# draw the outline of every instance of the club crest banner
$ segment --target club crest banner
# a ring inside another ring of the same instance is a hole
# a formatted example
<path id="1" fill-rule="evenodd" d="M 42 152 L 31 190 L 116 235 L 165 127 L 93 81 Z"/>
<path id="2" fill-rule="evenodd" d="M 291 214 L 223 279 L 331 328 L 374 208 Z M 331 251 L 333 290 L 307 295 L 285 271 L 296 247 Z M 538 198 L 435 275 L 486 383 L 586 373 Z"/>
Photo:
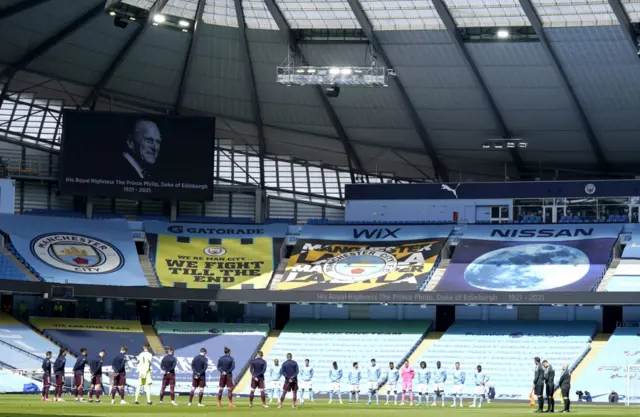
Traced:
<path id="1" fill-rule="evenodd" d="M 276 290 L 349 291 L 383 290 L 388 291 L 415 291 L 431 273 L 451 229 L 450 227 L 436 227 L 408 226 L 389 228 L 381 227 L 377 228 L 316 226 L 303 230 L 290 259 L 281 282 L 277 286 Z M 350 240 L 337 241 L 317 238 L 318 236 L 336 238 L 350 238 Z"/>
<path id="2" fill-rule="evenodd" d="M 148 286 L 141 267 L 131 232 L 126 221 L 118 219 L 110 220 L 92 220 L 64 218 L 53 218 L 41 216 L 24 216 L 0 214 L 0 231 L 8 234 L 14 247 L 27 264 L 31 265 L 44 281 L 77 284 L 132 286 Z"/>

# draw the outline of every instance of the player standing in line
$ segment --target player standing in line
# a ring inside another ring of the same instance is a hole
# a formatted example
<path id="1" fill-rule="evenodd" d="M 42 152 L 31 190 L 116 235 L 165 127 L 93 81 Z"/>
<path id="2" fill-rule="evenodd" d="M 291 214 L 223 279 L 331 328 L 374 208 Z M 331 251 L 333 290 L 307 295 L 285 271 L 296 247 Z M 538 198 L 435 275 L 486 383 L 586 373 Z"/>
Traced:
<path id="1" fill-rule="evenodd" d="M 87 348 L 81 348 L 80 353 L 73 368 L 74 386 L 74 392 L 75 402 L 84 402 L 83 396 L 84 376 L 85 368 L 87 361 Z"/>
<path id="2" fill-rule="evenodd" d="M 99 353 L 96 359 L 90 362 L 90 368 L 91 376 L 89 396 L 89 402 L 93 402 L 93 396 L 95 392 L 96 398 L 96 403 L 100 403 L 100 397 L 102 389 L 102 369 L 104 358 L 106 354 L 104 349 L 99 352 Z"/>
<path id="3" fill-rule="evenodd" d="M 434 393 L 434 398 L 432 406 L 435 406 L 438 397 L 441 397 L 441 401 L 443 408 L 445 404 L 445 383 L 447 378 L 447 374 L 445 370 L 441 367 L 441 363 L 439 360 L 436 364 L 436 370 L 432 374 L 434 385 L 435 386 Z"/>
<path id="4" fill-rule="evenodd" d="M 425 399 L 425 403 L 427 407 L 429 404 L 429 385 L 431 374 L 429 370 L 427 370 L 426 361 L 421 361 L 417 372 L 418 380 L 418 406 L 422 406 L 422 398 L 424 393 Z"/>
<path id="5" fill-rule="evenodd" d="M 225 387 L 227 388 L 227 393 L 229 405 L 229 408 L 234 408 L 232 395 L 233 393 L 233 372 L 235 368 L 235 360 L 230 354 L 231 352 L 229 348 L 225 346 L 224 351 L 224 355 L 219 358 L 217 363 L 217 367 L 220 372 L 219 388 L 218 395 L 218 407 L 221 407 L 222 394 Z"/>
<path id="6" fill-rule="evenodd" d="M 361 372 L 359 368 L 358 362 L 354 362 L 353 367 L 349 373 L 347 378 L 350 385 L 349 398 L 349 403 L 352 403 L 353 396 L 355 396 L 355 403 L 358 404 L 359 400 L 359 387 L 361 379 Z"/>
<path id="7" fill-rule="evenodd" d="M 263 352 L 258 350 L 257 357 L 250 363 L 251 383 L 251 388 L 249 400 L 249 406 L 253 408 L 254 393 L 256 388 L 260 391 L 260 395 L 263 407 L 268 409 L 268 405 L 266 405 L 266 401 L 264 389 L 265 389 L 265 385 L 264 381 L 267 368 L 267 364 L 263 357 Z"/>
<path id="8" fill-rule="evenodd" d="M 391 392 L 392 390 L 394 394 L 394 405 L 397 405 L 397 385 L 399 378 L 399 372 L 394 363 L 390 361 L 389 368 L 387 372 L 387 376 L 386 381 L 387 388 L 386 401 L 385 405 L 389 405 L 389 401 Z"/>
<path id="9" fill-rule="evenodd" d="M 333 403 L 332 402 L 334 393 L 337 393 L 340 404 L 342 404 L 341 389 L 340 383 L 343 376 L 343 372 L 338 366 L 337 362 L 334 361 L 332 364 L 332 367 L 329 372 L 329 379 L 330 383 L 329 392 L 329 404 Z"/>
<path id="10" fill-rule="evenodd" d="M 163 373 L 162 385 L 161 386 L 159 401 L 162 405 L 164 396 L 167 386 L 169 386 L 170 390 L 171 405 L 175 406 L 179 405 L 175 401 L 175 369 L 177 364 L 177 360 L 174 356 L 174 350 L 171 346 L 168 349 L 168 354 L 162 359 L 161 364 L 161 369 Z"/>
<path id="11" fill-rule="evenodd" d="M 476 406 L 476 401 L 479 396 L 480 400 L 477 408 L 481 408 L 483 401 L 485 397 L 485 388 L 486 384 L 489 380 L 489 378 L 486 374 L 482 372 L 482 368 L 479 364 L 477 367 L 477 373 L 474 374 L 475 392 L 474 390 L 473 403 L 468 407 L 475 408 Z"/>
<path id="12" fill-rule="evenodd" d="M 544 402 L 543 394 L 544 390 L 544 369 L 542 365 L 539 356 L 534 358 L 535 367 L 533 384 L 534 386 L 534 394 L 538 400 L 538 409 L 534 412 L 539 413 L 543 412 Z"/>
<path id="13" fill-rule="evenodd" d="M 548 404 L 546 412 L 555 412 L 555 401 L 553 397 L 554 391 L 555 372 L 553 368 L 546 359 L 543 363 L 544 372 L 545 388 Z"/>
<path id="14" fill-rule="evenodd" d="M 296 408 L 297 395 L 298 387 L 298 380 L 299 368 L 297 363 L 292 358 L 292 354 L 288 352 L 286 356 L 287 360 L 282 364 L 282 373 L 284 377 L 284 381 L 283 390 L 280 400 L 278 408 L 282 408 L 285 397 L 288 392 L 292 392 L 293 398 L 292 407 Z"/>
<path id="15" fill-rule="evenodd" d="M 273 366 L 269 369 L 270 385 L 270 396 L 269 403 L 271 403 L 275 398 L 279 398 L 280 393 L 281 385 L 282 370 L 278 359 L 275 359 Z"/>
<path id="16" fill-rule="evenodd" d="M 191 406 L 196 388 L 199 388 L 198 399 L 198 407 L 204 407 L 202 401 L 204 393 L 204 389 L 206 386 L 206 371 L 208 367 L 208 360 L 206 356 L 207 352 L 205 348 L 200 348 L 200 354 L 194 357 L 191 364 L 192 372 L 193 373 L 192 386 L 190 393 L 188 406 Z"/>
<path id="17" fill-rule="evenodd" d="M 564 406 L 563 413 L 570 413 L 570 397 L 571 379 L 571 375 L 566 362 L 562 366 L 562 373 L 559 380 L 558 385 L 561 390 L 561 394 L 563 398 Z"/>
<path id="18" fill-rule="evenodd" d="M 302 380 L 301 387 L 301 393 L 300 404 L 304 404 L 304 398 L 305 388 L 309 393 L 309 398 L 312 403 L 314 403 L 314 398 L 312 386 L 312 381 L 314 373 L 314 368 L 310 366 L 310 362 L 309 359 L 305 359 L 305 365 L 300 371 L 300 375 Z"/>
<path id="19" fill-rule="evenodd" d="M 126 377 L 126 370 L 127 360 L 125 355 L 128 349 L 125 345 L 122 345 L 120 352 L 114 359 L 112 363 L 112 369 L 114 373 L 112 391 L 111 389 L 112 404 L 115 404 L 115 396 L 118 389 L 121 399 L 120 404 L 128 404 L 124 399 L 125 395 Z"/>
<path id="20" fill-rule="evenodd" d="M 410 366 L 409 362 L 405 361 L 400 373 L 402 381 L 402 391 L 401 406 L 404 406 L 407 392 L 411 393 L 410 394 L 410 406 L 414 406 L 414 400 L 412 384 L 415 376 L 415 371 Z"/>
<path id="21" fill-rule="evenodd" d="M 64 385 L 64 379 L 67 350 L 65 348 L 61 348 L 59 354 L 53 365 L 53 370 L 55 377 L 56 386 L 54 395 L 55 401 L 64 402 L 62 398 L 63 389 Z"/>
<path id="22" fill-rule="evenodd" d="M 463 407 L 463 401 L 462 392 L 463 386 L 465 382 L 466 376 L 465 372 L 460 369 L 460 363 L 456 361 L 455 365 L 455 369 L 453 373 L 453 378 L 454 384 L 452 398 L 453 396 L 453 403 L 451 407 L 456 407 L 456 398 L 459 398 L 459 403 L 460 407 Z"/>
<path id="23" fill-rule="evenodd" d="M 380 384 L 381 374 L 381 369 L 377 366 L 376 361 L 373 357 L 371 360 L 371 365 L 367 371 L 369 384 L 368 389 L 368 405 L 371 405 L 372 397 L 375 393 L 376 405 L 379 405 L 379 396 L 378 389 Z"/>
<path id="24" fill-rule="evenodd" d="M 152 405 L 151 398 L 151 387 L 152 383 L 151 374 L 152 374 L 151 369 L 153 358 L 153 356 L 150 351 L 150 346 L 148 343 L 143 345 L 143 352 L 141 352 L 137 358 L 138 366 L 138 382 L 135 393 L 135 404 L 139 404 L 138 400 L 141 388 L 143 385 L 145 388 L 148 405 Z"/>
<path id="25" fill-rule="evenodd" d="M 50 401 L 49 397 L 49 393 L 51 385 L 51 381 L 52 365 L 51 361 L 52 353 L 51 351 L 46 351 L 45 358 L 42 363 L 43 377 L 43 384 L 42 401 Z"/>

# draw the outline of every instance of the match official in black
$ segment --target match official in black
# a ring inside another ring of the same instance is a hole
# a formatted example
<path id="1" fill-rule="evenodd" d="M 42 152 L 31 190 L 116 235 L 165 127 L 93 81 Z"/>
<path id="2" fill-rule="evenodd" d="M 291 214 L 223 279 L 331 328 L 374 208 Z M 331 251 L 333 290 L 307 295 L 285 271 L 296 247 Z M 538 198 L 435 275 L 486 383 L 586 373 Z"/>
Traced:
<path id="1" fill-rule="evenodd" d="M 543 363 L 544 372 L 545 388 L 548 406 L 546 412 L 554 412 L 555 403 L 553 398 L 554 392 L 555 371 L 554 370 L 547 360 L 544 360 Z"/>
<path id="2" fill-rule="evenodd" d="M 562 373 L 560 378 L 558 384 L 561 390 L 564 406 L 563 413 L 570 413 L 570 400 L 569 395 L 570 397 L 571 381 L 571 374 L 568 368 L 568 364 L 562 364 Z"/>
<path id="3" fill-rule="evenodd" d="M 543 397 L 545 381 L 544 380 L 544 369 L 541 363 L 541 359 L 538 357 L 534 358 L 535 367 L 534 378 L 533 382 L 534 388 L 534 394 L 537 398 L 538 402 L 538 409 L 534 412 L 538 413 L 542 413 L 544 405 L 544 399 Z"/>

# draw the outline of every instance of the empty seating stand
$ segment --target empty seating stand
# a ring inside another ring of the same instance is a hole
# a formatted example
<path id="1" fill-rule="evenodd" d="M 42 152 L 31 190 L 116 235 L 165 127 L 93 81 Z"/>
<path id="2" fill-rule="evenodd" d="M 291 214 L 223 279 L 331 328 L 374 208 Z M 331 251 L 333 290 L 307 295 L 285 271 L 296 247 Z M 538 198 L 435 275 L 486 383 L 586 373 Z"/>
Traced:
<path id="1" fill-rule="evenodd" d="M 40 369 L 41 365 L 41 358 L 44 358 L 46 351 L 51 351 L 56 355 L 58 347 L 28 327 L 19 322 L 12 317 L 0 312 L 0 361 L 16 369 Z"/>
<path id="2" fill-rule="evenodd" d="M 270 367 L 275 359 L 279 359 L 281 364 L 286 358 L 286 354 L 290 352 L 301 367 L 308 358 L 315 371 L 313 386 L 315 392 L 327 392 L 329 388 L 328 374 L 333 361 L 337 361 L 343 372 L 343 387 L 347 386 L 346 378 L 354 362 L 359 362 L 364 378 L 371 359 L 375 358 L 383 372 L 389 362 L 399 363 L 404 360 L 417 345 L 432 323 L 425 321 L 419 321 L 325 320 L 292 320 L 284 329 L 275 343 L 271 352 L 266 359 Z"/>
<path id="3" fill-rule="evenodd" d="M 594 402 L 608 402 L 608 396 L 614 389 L 619 395 L 622 402 L 627 394 L 627 365 L 638 365 L 637 360 L 640 343 L 640 327 L 632 328 L 617 328 L 607 343 L 598 354 L 589 364 L 577 380 L 572 381 L 572 391 L 581 390 L 590 392 Z M 630 397 L 630 402 L 640 403 L 640 368 L 631 368 Z"/>
<path id="4" fill-rule="evenodd" d="M 596 324 L 592 322 L 575 322 L 567 323 L 538 321 L 534 323 L 516 322 L 498 322 L 458 321 L 441 338 L 430 346 L 420 360 L 426 361 L 428 368 L 434 369 L 436 361 L 441 361 L 443 367 L 450 375 L 453 371 L 455 362 L 459 361 L 467 374 L 467 381 L 462 392 L 467 395 L 473 393 L 472 376 L 477 365 L 481 365 L 490 378 L 490 384 L 496 387 L 497 398 L 526 399 L 531 392 L 534 368 L 532 359 L 537 356 L 548 360 L 556 368 L 556 380 L 560 375 L 561 364 L 568 363 L 571 368 L 576 365 L 590 349 L 590 341 L 596 330 Z M 453 382 L 450 377 L 446 382 L 447 392 L 451 392 Z"/>

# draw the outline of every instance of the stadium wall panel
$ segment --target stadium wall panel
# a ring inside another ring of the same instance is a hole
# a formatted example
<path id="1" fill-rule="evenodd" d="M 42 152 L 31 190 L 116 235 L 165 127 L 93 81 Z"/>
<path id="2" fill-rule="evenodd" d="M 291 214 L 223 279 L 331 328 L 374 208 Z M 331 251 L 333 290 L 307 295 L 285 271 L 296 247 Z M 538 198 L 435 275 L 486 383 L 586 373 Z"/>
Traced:
<path id="1" fill-rule="evenodd" d="M 640 307 L 634 306 L 626 306 L 624 307 L 623 308 L 623 320 L 628 321 L 640 321 Z"/>

